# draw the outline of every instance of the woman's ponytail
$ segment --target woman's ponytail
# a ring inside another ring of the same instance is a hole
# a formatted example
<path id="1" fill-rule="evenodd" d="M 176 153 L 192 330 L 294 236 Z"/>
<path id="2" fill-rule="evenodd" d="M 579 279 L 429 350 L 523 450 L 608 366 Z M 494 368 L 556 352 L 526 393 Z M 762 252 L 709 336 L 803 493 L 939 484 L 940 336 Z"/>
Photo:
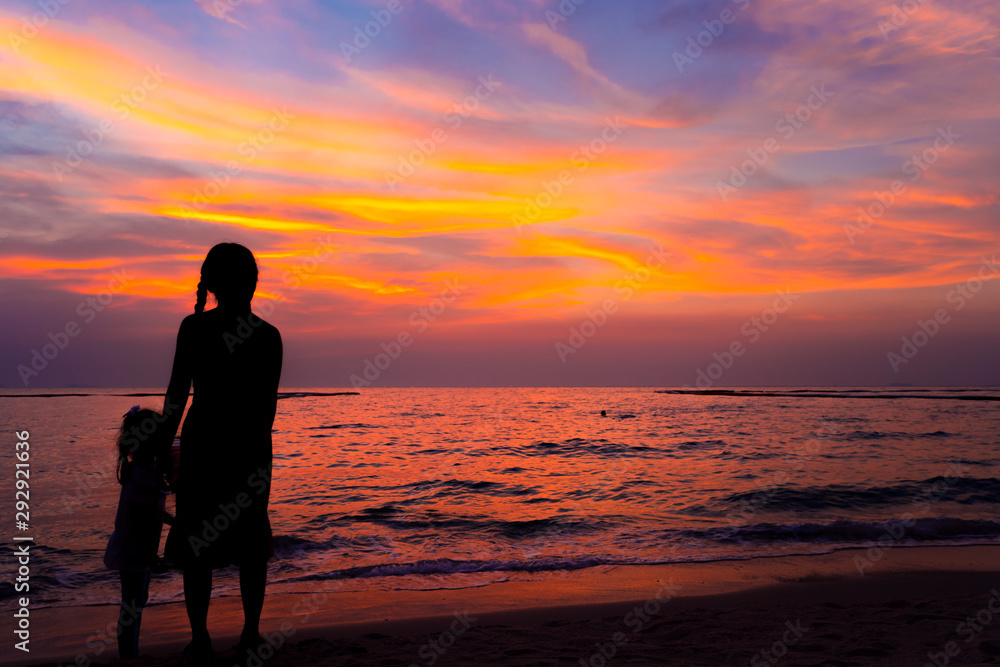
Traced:
<path id="1" fill-rule="evenodd" d="M 207 296 L 208 290 L 204 285 L 204 281 L 200 281 L 197 290 L 197 301 L 195 305 L 195 313 L 202 313 L 207 301 Z"/>

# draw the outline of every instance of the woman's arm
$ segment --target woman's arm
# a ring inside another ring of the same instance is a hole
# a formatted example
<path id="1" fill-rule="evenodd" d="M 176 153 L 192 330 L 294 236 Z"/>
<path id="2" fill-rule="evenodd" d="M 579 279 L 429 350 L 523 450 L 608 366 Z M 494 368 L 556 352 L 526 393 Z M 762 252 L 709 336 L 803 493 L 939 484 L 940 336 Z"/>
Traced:
<path id="1" fill-rule="evenodd" d="M 171 376 L 164 402 L 163 414 L 165 418 L 163 440 L 165 451 L 159 453 L 160 468 L 161 472 L 169 472 L 171 465 L 170 448 L 176 435 L 187 402 L 193 375 L 193 341 L 192 336 L 193 316 L 188 316 L 182 322 L 179 329 Z"/>
<path id="2" fill-rule="evenodd" d="M 280 334 L 276 328 L 275 331 L 276 344 L 272 353 L 268 370 L 268 395 L 267 428 L 269 433 L 272 427 L 276 414 L 277 398 L 277 394 L 279 387 L 282 363 L 283 359 L 283 347 Z"/>

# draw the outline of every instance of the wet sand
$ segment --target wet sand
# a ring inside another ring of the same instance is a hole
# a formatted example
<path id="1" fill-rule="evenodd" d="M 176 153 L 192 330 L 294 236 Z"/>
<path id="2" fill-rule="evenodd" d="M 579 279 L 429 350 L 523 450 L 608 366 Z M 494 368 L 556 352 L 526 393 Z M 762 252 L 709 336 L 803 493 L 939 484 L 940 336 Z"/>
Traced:
<path id="1" fill-rule="evenodd" d="M 278 649 L 265 648 L 261 656 L 244 656 L 243 664 L 290 665 L 606 665 L 926 665 L 1000 664 L 1000 546 L 896 548 L 879 553 L 848 549 L 833 554 L 705 563 L 597 568 L 564 573 L 541 580 L 499 583 L 460 590 L 341 592 L 334 582 L 310 595 L 272 595 L 266 600 L 261 629 Z M 112 628 L 118 609 L 108 606 L 32 610 L 31 654 L 4 649 L 4 664 L 118 664 Z M 189 634 L 182 604 L 149 607 L 143 615 L 141 664 L 176 665 Z M 219 665 L 238 664 L 234 649 L 243 617 L 238 598 L 215 598 L 209 615 Z"/>

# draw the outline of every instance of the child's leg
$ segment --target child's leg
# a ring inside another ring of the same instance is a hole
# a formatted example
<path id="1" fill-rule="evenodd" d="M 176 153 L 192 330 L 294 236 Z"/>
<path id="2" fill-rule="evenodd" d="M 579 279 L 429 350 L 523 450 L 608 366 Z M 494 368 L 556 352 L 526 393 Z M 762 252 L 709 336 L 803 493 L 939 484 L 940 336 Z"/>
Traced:
<path id="1" fill-rule="evenodd" d="M 120 659 L 138 658 L 138 643 L 142 612 L 147 601 L 150 576 L 149 569 L 142 571 L 120 571 L 122 596 L 117 628 L 117 635 Z"/>
<path id="2" fill-rule="evenodd" d="M 141 588 L 140 593 L 141 605 L 139 605 L 136 611 L 134 627 L 135 633 L 135 644 L 136 656 L 138 656 L 138 642 L 140 634 L 142 615 L 145 606 L 148 601 L 148 594 L 151 577 L 151 570 L 147 569 L 143 572 L 144 576 L 140 584 Z"/>

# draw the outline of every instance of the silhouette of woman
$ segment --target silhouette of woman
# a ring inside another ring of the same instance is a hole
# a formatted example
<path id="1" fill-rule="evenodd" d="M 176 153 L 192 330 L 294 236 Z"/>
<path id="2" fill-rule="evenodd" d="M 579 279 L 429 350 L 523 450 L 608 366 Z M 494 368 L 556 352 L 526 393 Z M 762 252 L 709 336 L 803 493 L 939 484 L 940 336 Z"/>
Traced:
<path id="1" fill-rule="evenodd" d="M 169 420 L 169 443 L 178 427 L 193 381 L 193 399 L 181 432 L 180 461 L 176 484 L 177 516 L 167 542 L 166 555 L 183 568 L 185 604 L 193 636 L 183 655 L 187 664 L 209 661 L 214 655 L 207 627 L 213 568 L 238 563 L 245 622 L 238 649 L 240 657 L 260 646 L 259 621 L 264 599 L 268 558 L 273 556 L 272 533 L 267 515 L 270 487 L 272 452 L 271 430 L 275 414 L 283 348 L 278 330 L 252 313 L 250 307 L 259 272 L 253 254 L 242 245 L 224 242 L 211 248 L 202 265 L 195 312 L 181 322 L 164 411 Z M 214 293 L 219 306 L 204 312 L 208 291 Z"/>

